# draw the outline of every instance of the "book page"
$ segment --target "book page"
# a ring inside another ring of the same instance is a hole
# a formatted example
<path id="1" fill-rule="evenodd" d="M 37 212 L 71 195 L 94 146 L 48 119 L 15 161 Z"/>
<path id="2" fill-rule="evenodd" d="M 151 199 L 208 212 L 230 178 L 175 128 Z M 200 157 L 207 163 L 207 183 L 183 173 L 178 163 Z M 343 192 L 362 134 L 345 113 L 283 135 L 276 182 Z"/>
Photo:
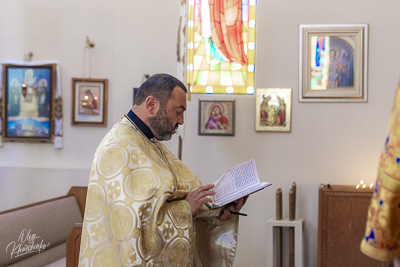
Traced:
<path id="1" fill-rule="evenodd" d="M 236 166 L 231 169 L 215 182 L 215 186 L 212 190 L 216 192 L 214 196 L 214 202 L 217 203 L 220 199 L 225 198 L 232 196 L 233 198 L 236 193 L 243 190 L 247 187 L 251 187 L 255 185 L 260 183 L 256 168 L 254 159 L 251 160 Z"/>
<path id="2" fill-rule="evenodd" d="M 233 180 L 225 177 L 229 174 L 224 174 L 215 185 L 213 189 L 210 190 L 217 192 L 216 193 L 213 197 L 214 197 L 214 202 L 228 194 L 234 190 L 234 185 L 232 181 Z"/>
<path id="3" fill-rule="evenodd" d="M 220 198 L 215 204 L 214 202 L 214 207 L 217 207 L 225 205 L 233 201 L 234 200 L 241 198 L 259 191 L 271 185 L 271 183 L 266 182 L 262 182 L 257 184 L 239 191 L 233 195 L 228 195 L 228 196 L 224 198 Z"/>

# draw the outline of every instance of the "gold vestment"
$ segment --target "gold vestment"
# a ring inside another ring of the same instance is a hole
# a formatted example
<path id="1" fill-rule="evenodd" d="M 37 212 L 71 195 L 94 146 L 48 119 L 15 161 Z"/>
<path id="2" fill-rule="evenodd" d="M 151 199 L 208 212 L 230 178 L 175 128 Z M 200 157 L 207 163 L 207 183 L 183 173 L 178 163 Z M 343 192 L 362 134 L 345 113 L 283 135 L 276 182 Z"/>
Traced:
<path id="1" fill-rule="evenodd" d="M 384 147 L 379 162 L 377 179 L 371 202 L 368 211 L 368 218 L 366 226 L 365 235 L 360 246 L 362 252 L 370 257 L 378 260 L 385 261 L 400 257 L 400 84 L 397 90 L 394 106 L 390 120 L 388 133 Z"/>
<path id="2" fill-rule="evenodd" d="M 83 226 L 79 266 L 162 266 L 167 267 L 204 266 L 232 266 L 235 254 L 237 241 L 238 218 L 225 222 L 220 222 L 214 217 L 192 218 L 190 204 L 184 199 L 187 193 L 201 186 L 201 182 L 196 175 L 175 156 L 160 141 L 148 139 L 127 117 L 122 117 L 105 136 L 97 148 L 91 169 Z M 198 214 L 206 212 L 207 208 L 203 205 Z"/>

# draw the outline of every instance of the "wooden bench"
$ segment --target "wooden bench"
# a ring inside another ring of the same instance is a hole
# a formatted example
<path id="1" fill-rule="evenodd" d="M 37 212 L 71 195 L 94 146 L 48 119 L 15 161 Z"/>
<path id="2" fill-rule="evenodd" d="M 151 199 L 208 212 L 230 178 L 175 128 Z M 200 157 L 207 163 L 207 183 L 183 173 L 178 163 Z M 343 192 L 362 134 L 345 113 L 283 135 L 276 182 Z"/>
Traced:
<path id="1" fill-rule="evenodd" d="M 0 212 L 1 237 L 0 242 L 0 261 L 0 266 L 6 266 L 10 265 L 20 267 L 27 266 L 31 267 L 36 266 L 65 266 L 65 262 L 69 262 L 68 255 L 66 258 L 67 237 L 75 223 L 82 222 L 85 207 L 87 187 L 72 187 L 69 191 L 67 195 Z"/>

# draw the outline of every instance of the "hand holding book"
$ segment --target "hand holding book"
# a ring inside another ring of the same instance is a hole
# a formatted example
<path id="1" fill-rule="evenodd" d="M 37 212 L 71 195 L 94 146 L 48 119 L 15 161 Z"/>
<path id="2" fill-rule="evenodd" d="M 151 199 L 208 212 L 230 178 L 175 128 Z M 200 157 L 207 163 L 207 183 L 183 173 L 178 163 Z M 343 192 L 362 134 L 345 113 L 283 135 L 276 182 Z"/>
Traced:
<path id="1" fill-rule="evenodd" d="M 221 213 L 218 218 L 220 221 L 224 221 L 232 219 L 235 215 L 242 215 L 247 216 L 246 214 L 240 213 L 239 212 L 245 204 L 248 198 L 248 196 L 245 197 L 238 200 L 228 204 L 222 209 Z"/>
<path id="2" fill-rule="evenodd" d="M 227 204 L 256 192 L 265 188 L 266 187 L 271 185 L 271 183 L 265 182 L 260 182 L 257 171 L 254 158 L 251 160 L 243 163 L 236 166 L 229 170 L 218 179 L 214 184 L 215 186 L 210 190 L 215 192 L 215 195 L 210 195 L 210 197 L 213 201 L 211 203 L 211 208 L 213 209 L 221 207 L 227 205 Z"/>
<path id="3" fill-rule="evenodd" d="M 210 211 L 202 214 L 196 217 L 216 217 L 223 216 L 220 218 L 230 218 L 239 211 L 246 202 L 249 195 L 261 190 L 271 185 L 269 182 L 260 182 L 256 168 L 254 159 L 251 160 L 238 165 L 224 173 L 214 184 L 214 186 L 209 190 L 216 193 L 208 196 L 212 201 L 205 203 Z M 247 215 L 245 214 L 237 214 L 240 215 Z"/>
<path id="4" fill-rule="evenodd" d="M 208 184 L 200 187 L 190 192 L 186 195 L 185 199 L 189 204 L 191 208 L 192 214 L 194 216 L 202 205 L 212 201 L 210 197 L 211 196 L 215 194 L 215 192 L 210 190 L 214 187 L 214 184 Z"/>

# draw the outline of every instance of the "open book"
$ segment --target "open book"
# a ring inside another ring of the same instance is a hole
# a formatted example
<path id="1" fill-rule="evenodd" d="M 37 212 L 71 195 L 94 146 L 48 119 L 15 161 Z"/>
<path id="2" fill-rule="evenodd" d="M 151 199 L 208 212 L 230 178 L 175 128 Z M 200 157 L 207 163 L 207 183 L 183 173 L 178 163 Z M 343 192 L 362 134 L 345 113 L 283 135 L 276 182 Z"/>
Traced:
<path id="1" fill-rule="evenodd" d="M 210 197 L 213 201 L 210 208 L 212 209 L 216 209 L 236 200 L 256 192 L 265 188 L 271 185 L 271 183 L 265 182 L 260 182 L 257 171 L 254 158 L 252 160 L 245 162 L 234 167 L 229 170 L 220 177 L 214 184 L 215 186 L 211 190 L 216 192 L 216 194 Z"/>

